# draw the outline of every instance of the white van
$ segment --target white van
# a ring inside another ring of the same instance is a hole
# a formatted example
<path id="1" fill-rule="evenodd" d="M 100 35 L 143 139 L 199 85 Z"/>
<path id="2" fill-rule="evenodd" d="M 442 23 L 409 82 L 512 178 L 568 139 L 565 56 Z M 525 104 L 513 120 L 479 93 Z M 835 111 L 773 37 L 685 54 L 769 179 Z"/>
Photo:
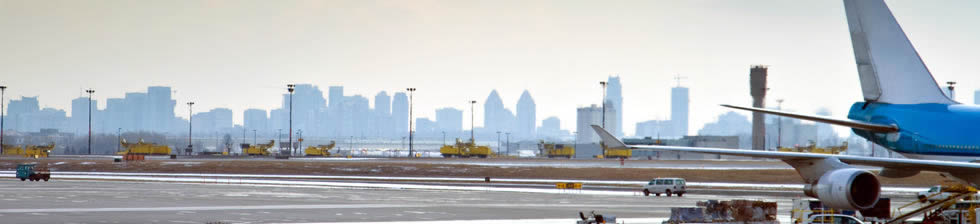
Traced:
<path id="1" fill-rule="evenodd" d="M 649 196 L 650 194 L 654 194 L 657 196 L 664 194 L 669 197 L 675 194 L 680 198 L 686 191 L 686 183 L 685 179 L 681 178 L 657 178 L 652 180 L 647 184 L 643 188 L 643 192 L 645 196 Z"/>

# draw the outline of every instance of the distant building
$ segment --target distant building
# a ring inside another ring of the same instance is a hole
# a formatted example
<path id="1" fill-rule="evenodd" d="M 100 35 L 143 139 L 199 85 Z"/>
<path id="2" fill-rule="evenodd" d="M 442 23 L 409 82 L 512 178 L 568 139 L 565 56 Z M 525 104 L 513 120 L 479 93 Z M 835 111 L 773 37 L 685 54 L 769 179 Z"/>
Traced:
<path id="1" fill-rule="evenodd" d="M 438 130 L 447 132 L 454 135 L 458 134 L 462 132 L 462 111 L 454 108 L 443 108 L 436 110 L 436 124 Z"/>
<path id="2" fill-rule="evenodd" d="M 688 127 L 689 123 L 689 91 L 687 87 L 677 87 L 671 88 L 671 118 L 673 128 L 675 128 L 674 137 L 679 137 L 688 135 L 689 131 Z"/>
<path id="3" fill-rule="evenodd" d="M 577 109 L 577 127 L 576 142 L 585 144 L 590 143 L 598 143 L 600 140 L 598 136 L 591 127 L 591 125 L 597 125 L 602 126 L 602 108 L 594 104 L 589 107 L 582 107 Z M 611 104 L 607 104 L 606 113 L 606 130 L 612 130 L 617 122 L 616 113 L 616 109 L 611 107 Z"/>
<path id="4" fill-rule="evenodd" d="M 509 132 L 513 131 L 514 118 L 514 114 L 509 110 L 504 107 L 501 98 L 496 90 L 493 90 L 484 102 L 484 130 L 491 132 Z"/>
<path id="5" fill-rule="evenodd" d="M 409 115 L 409 104 L 407 95 L 403 92 L 396 92 L 393 98 L 392 105 L 392 119 L 394 123 L 391 126 L 394 138 L 403 137 L 408 137 Z"/>
<path id="6" fill-rule="evenodd" d="M 618 137 L 622 137 L 624 134 L 622 129 L 623 108 L 622 86 L 620 81 L 620 77 L 616 76 L 617 77 L 610 76 L 607 81 L 607 85 L 606 101 L 611 103 L 612 107 L 617 109 L 615 113 L 617 118 L 620 118 L 615 121 L 614 128 L 616 129 L 610 129 L 608 130 Z"/>
<path id="7" fill-rule="evenodd" d="M 734 112 L 730 111 L 718 116 L 717 121 L 705 124 L 703 128 L 698 131 L 698 135 L 703 136 L 738 136 L 740 145 L 736 148 L 747 149 L 751 149 L 751 136 L 752 124 L 746 116 Z"/>
<path id="8" fill-rule="evenodd" d="M 248 109 L 243 112 L 243 125 L 245 129 L 249 131 L 253 130 L 257 133 L 269 133 L 271 132 L 268 127 L 269 119 L 266 110 L 260 109 Z"/>
<path id="9" fill-rule="evenodd" d="M 230 109 L 224 108 L 216 108 L 206 112 L 197 113 L 193 115 L 193 126 L 195 135 L 209 136 L 219 132 L 224 133 L 229 132 L 233 125 L 232 120 L 232 113 Z"/>
<path id="10" fill-rule="evenodd" d="M 380 91 L 375 97 L 373 113 L 375 118 L 373 124 L 374 129 L 376 137 L 393 138 L 393 131 L 391 128 L 392 124 L 391 115 L 391 97 L 384 91 Z"/>
<path id="11" fill-rule="evenodd" d="M 439 130 L 437 123 L 427 118 L 421 117 L 423 118 L 416 118 L 415 123 L 415 138 L 424 137 L 430 137 L 441 136 L 441 132 Z"/>
<path id="12" fill-rule="evenodd" d="M 10 129 L 25 132 L 32 132 L 38 130 L 33 130 L 32 124 L 35 120 L 31 120 L 32 115 L 40 111 L 38 100 L 38 97 L 24 97 L 22 96 L 20 100 L 10 100 L 7 106 L 5 129 Z"/>
<path id="13" fill-rule="evenodd" d="M 542 121 L 542 125 L 537 131 L 537 136 L 541 138 L 556 140 L 562 136 L 560 122 L 559 118 L 553 116 L 547 118 Z"/>
<path id="14" fill-rule="evenodd" d="M 536 137 L 536 106 L 535 102 L 526 89 L 522 94 L 517 104 L 516 126 L 514 136 L 516 140 L 527 139 L 532 139 Z"/>
<path id="15" fill-rule="evenodd" d="M 977 90 L 975 91 L 974 104 L 979 105 L 980 105 L 980 90 Z"/>
<path id="16" fill-rule="evenodd" d="M 730 149 L 737 149 L 740 145 L 739 137 L 735 136 L 685 136 L 678 139 L 662 139 L 647 137 L 639 139 L 623 139 L 624 143 L 634 145 L 661 145 L 674 146 L 697 147 L 723 148 Z M 647 151 L 634 151 L 632 155 L 635 158 L 642 158 L 646 157 L 651 159 L 666 160 L 693 160 L 716 159 L 725 158 L 719 155 L 683 152 L 661 151 Z"/>
<path id="17" fill-rule="evenodd" d="M 650 121 L 638 122 L 636 125 L 635 136 L 642 137 L 665 138 L 669 136 L 675 136 L 676 129 L 672 126 L 673 122 L 665 120 L 648 120 Z"/>

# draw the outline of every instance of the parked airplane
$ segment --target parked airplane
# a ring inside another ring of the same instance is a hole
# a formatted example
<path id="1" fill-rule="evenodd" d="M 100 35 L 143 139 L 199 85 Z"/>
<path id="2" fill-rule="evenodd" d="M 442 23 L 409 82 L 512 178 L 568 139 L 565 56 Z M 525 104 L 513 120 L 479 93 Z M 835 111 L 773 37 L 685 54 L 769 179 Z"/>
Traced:
<path id="1" fill-rule="evenodd" d="M 875 173 L 850 166 L 857 165 L 882 167 L 880 176 L 892 178 L 910 177 L 924 170 L 939 172 L 946 177 L 958 180 L 976 187 L 980 186 L 980 163 L 971 163 L 980 160 L 980 106 L 959 104 L 943 93 L 883 0 L 844 0 L 844 4 L 864 99 L 852 105 L 847 120 L 764 109 L 723 105 L 732 108 L 846 126 L 862 137 L 912 159 L 863 157 L 857 156 L 692 147 L 627 145 L 597 125 L 592 126 L 608 148 L 652 149 L 780 159 L 796 169 L 805 182 L 804 194 L 820 199 L 827 207 L 863 210 L 873 208 L 880 197 L 880 184 Z"/>

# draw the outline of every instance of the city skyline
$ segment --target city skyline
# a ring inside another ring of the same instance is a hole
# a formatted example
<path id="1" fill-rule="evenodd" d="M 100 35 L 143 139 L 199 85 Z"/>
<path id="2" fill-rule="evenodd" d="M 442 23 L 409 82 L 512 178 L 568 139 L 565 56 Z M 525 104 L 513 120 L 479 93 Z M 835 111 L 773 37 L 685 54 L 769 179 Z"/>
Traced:
<path id="1" fill-rule="evenodd" d="M 272 7 L 267 3 L 244 3 L 183 11 L 185 20 L 167 21 L 152 20 L 191 3 L 170 2 L 130 7 L 128 11 L 113 10 L 125 6 L 117 2 L 84 3 L 62 2 L 63 7 L 51 7 L 50 2 L 11 2 L 0 10 L 0 27 L 11 32 L 0 38 L 0 45 L 10 53 L 1 55 L 2 84 L 7 85 L 7 101 L 20 96 L 39 96 L 40 106 L 64 110 L 71 115 L 71 100 L 84 95 L 83 89 L 95 88 L 94 101 L 102 102 L 148 86 L 172 86 L 177 116 L 185 117 L 186 101 L 194 101 L 196 112 L 226 107 L 234 111 L 234 124 L 242 124 L 241 110 L 252 108 L 276 108 L 287 83 L 310 83 L 321 86 L 345 85 L 350 95 L 374 96 L 378 91 L 396 92 L 407 87 L 416 87 L 415 104 L 418 117 L 434 117 L 434 109 L 444 107 L 466 108 L 469 100 L 481 100 L 486 92 L 496 89 L 504 102 L 516 102 L 525 88 L 535 94 L 538 118 L 557 116 L 563 127 L 575 127 L 575 108 L 600 103 L 598 82 L 615 74 L 623 79 L 623 131 L 634 132 L 636 122 L 669 119 L 669 90 L 677 73 L 688 77 L 681 85 L 690 88 L 690 134 L 727 110 L 716 105 L 723 103 L 749 105 L 745 69 L 754 64 L 771 65 L 769 105 L 776 99 L 785 99 L 784 108 L 810 112 L 824 107 L 840 118 L 851 104 L 861 97 L 841 3 L 830 1 L 798 2 L 763 1 L 753 2 L 654 1 L 631 4 L 557 4 L 545 1 L 532 3 L 494 2 L 488 7 L 476 7 L 470 2 L 428 2 L 424 4 L 340 2 Z M 968 43 L 980 37 L 980 29 L 962 22 L 980 20 L 974 12 L 980 3 L 956 0 L 943 4 L 909 1 L 888 1 L 891 8 L 939 83 L 958 81 L 957 101 L 971 103 L 978 82 L 977 47 Z M 281 17 L 253 17 L 248 9 L 259 9 Z M 218 19 L 214 16 L 254 20 L 247 24 Z M 514 10 L 506 15 L 496 14 L 495 6 Z M 256 34 L 270 32 L 283 33 L 280 39 Z M 682 27 L 670 23 L 675 20 L 693 21 Z M 591 20 L 580 15 L 599 15 L 602 20 Z M 476 23 L 485 25 L 471 28 L 463 25 Z M 476 124 L 484 119 L 478 112 Z M 74 10 L 48 10 L 54 8 L 70 8 Z"/>

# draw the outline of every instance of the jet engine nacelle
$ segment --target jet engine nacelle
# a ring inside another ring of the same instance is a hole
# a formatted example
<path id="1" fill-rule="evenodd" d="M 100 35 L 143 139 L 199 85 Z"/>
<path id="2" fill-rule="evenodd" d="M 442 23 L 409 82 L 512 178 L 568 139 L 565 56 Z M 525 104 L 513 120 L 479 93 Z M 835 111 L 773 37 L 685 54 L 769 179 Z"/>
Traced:
<path id="1" fill-rule="evenodd" d="M 817 182 L 811 185 L 806 186 L 804 190 L 807 195 L 813 197 L 820 199 L 824 206 L 831 208 L 864 210 L 869 209 L 874 207 L 879 198 L 881 189 L 880 184 L 876 176 L 872 173 L 866 170 L 853 168 L 845 168 L 830 171 L 821 176 Z"/>

